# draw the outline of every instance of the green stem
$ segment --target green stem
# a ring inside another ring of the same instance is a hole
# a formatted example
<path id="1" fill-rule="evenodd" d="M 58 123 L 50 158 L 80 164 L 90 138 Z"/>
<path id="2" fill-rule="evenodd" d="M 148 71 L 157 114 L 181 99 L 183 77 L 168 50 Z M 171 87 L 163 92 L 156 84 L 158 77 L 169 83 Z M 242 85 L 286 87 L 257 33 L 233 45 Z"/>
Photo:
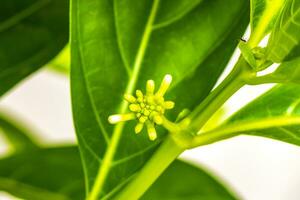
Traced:
<path id="1" fill-rule="evenodd" d="M 185 150 L 180 147 L 175 143 L 171 137 L 168 137 L 159 148 L 157 151 L 142 169 L 137 175 L 133 181 L 129 183 L 129 185 L 115 198 L 118 200 L 129 200 L 127 199 L 134 200 L 139 199 L 144 193 L 154 182 L 171 163 Z"/>
<path id="2" fill-rule="evenodd" d="M 250 76 L 251 74 L 250 68 L 246 61 L 241 57 L 231 72 L 219 86 L 211 92 L 211 94 L 196 108 L 186 120 L 190 120 L 192 122 L 189 126 L 192 132 L 193 133 L 198 132 L 205 124 L 211 117 L 228 99 L 242 87 L 246 84 L 245 81 L 245 77 Z"/>
<path id="3" fill-rule="evenodd" d="M 224 126 L 208 132 L 202 133 L 198 135 L 193 138 L 189 145 L 190 145 L 189 148 L 192 148 L 209 144 L 222 140 L 230 138 L 246 132 L 253 131 L 261 130 L 276 127 L 282 127 L 287 126 L 296 125 L 300 123 L 300 117 L 294 116 L 279 116 L 281 117 L 276 117 L 265 119 L 256 120 L 244 122 L 235 123 L 230 125 Z"/>

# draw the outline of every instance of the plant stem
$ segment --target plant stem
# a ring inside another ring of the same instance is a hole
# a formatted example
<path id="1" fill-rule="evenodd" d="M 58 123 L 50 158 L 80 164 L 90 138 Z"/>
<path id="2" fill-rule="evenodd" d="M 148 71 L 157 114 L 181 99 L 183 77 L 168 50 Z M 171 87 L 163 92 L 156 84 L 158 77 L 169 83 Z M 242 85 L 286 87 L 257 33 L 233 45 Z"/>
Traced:
<path id="1" fill-rule="evenodd" d="M 250 76 L 251 74 L 250 68 L 246 61 L 241 57 L 231 72 L 217 88 L 213 90 L 210 94 L 191 114 L 186 120 L 191 120 L 190 128 L 193 133 L 198 132 L 205 124 L 216 111 L 235 93 L 242 87 L 246 84 L 245 77 Z"/>
<path id="2" fill-rule="evenodd" d="M 139 199 L 144 193 L 154 182 L 171 163 L 185 150 L 176 144 L 170 136 L 162 143 L 162 144 L 156 152 L 152 157 L 137 175 L 133 181 L 115 198 L 118 200 L 129 200 L 127 199 L 134 200 Z"/>
<path id="3" fill-rule="evenodd" d="M 244 132 L 261 130 L 276 127 L 280 127 L 296 125 L 300 123 L 300 117 L 294 116 L 281 116 L 279 117 L 274 117 L 266 119 L 258 120 L 254 120 L 245 122 L 241 122 L 221 127 L 218 128 L 214 130 L 202 133 L 194 137 L 192 141 L 190 143 L 190 147 L 188 148 L 192 148 L 209 144 L 236 136 Z"/>

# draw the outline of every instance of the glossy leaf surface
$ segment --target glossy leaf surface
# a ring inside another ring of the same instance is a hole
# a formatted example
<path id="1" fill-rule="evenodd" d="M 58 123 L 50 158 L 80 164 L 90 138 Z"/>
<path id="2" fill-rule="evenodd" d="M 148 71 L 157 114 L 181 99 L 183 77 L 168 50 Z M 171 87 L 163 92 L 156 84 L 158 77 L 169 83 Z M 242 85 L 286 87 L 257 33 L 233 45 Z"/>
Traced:
<path id="1" fill-rule="evenodd" d="M 132 93 L 137 89 L 144 89 L 147 79 L 153 79 L 158 85 L 165 74 L 171 74 L 173 78 L 173 83 L 165 98 L 176 102 L 175 108 L 166 114 L 173 121 L 184 108 L 193 109 L 209 92 L 227 63 L 240 37 L 245 29 L 248 18 L 248 2 L 244 0 L 232 0 L 225 4 L 220 0 L 212 1 L 208 0 L 198 1 L 168 1 L 148 0 L 144 1 L 134 0 L 119 1 L 101 0 L 72 0 L 71 67 L 73 114 L 89 189 L 91 189 L 97 175 L 99 167 L 104 167 L 109 170 L 108 178 L 102 191 L 102 196 L 128 182 L 130 178 L 147 160 L 159 143 L 165 132 L 162 128 L 158 130 L 159 139 L 154 142 L 149 141 L 147 134 L 143 132 L 137 136 L 134 132 L 134 122 L 123 125 L 112 126 L 107 122 L 108 115 L 126 112 L 126 105 L 122 98 L 124 93 Z M 101 165 L 106 151 L 113 152 L 113 160 L 109 160 L 109 165 Z"/>
<path id="2" fill-rule="evenodd" d="M 64 47 L 68 40 L 68 0 L 2 0 L 0 8 L 0 83 L 0 95 L 4 94 L 8 90 L 21 80 L 48 62 Z"/>

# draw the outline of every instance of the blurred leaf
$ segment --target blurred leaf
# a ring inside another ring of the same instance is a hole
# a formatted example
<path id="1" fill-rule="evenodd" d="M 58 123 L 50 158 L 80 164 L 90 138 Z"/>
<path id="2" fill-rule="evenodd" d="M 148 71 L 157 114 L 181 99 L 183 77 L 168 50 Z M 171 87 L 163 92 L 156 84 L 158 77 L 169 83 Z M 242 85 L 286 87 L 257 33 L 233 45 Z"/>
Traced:
<path id="1" fill-rule="evenodd" d="M 82 169 L 79 154 L 77 147 L 58 147 L 54 148 L 50 148 L 28 151 L 11 156 L 0 160 L 0 189 L 20 198 L 35 200 L 80 200 L 84 199 L 84 183 Z"/>
<path id="2" fill-rule="evenodd" d="M 68 44 L 49 64 L 49 68 L 56 71 L 64 74 L 69 75 L 70 71 L 70 47 Z"/>
<path id="3" fill-rule="evenodd" d="M 3 132 L 4 136 L 8 139 L 9 143 L 13 148 L 15 152 L 20 152 L 23 150 L 35 149 L 38 148 L 38 144 L 33 139 L 30 135 L 31 135 L 26 129 L 20 126 L 20 122 L 17 122 L 6 115 L 2 113 L 0 113 L 0 133 Z"/>
<path id="4" fill-rule="evenodd" d="M 83 180 L 83 175 L 81 171 L 80 162 L 76 147 L 60 147 L 56 148 L 43 149 L 29 153 L 24 153 L 9 157 L 0 161 L 0 190 L 6 191 L 20 198 L 35 200 L 59 200 L 84 199 Z M 197 199 L 208 199 L 221 200 L 238 199 L 214 178 L 201 169 L 181 161 L 175 161 L 163 174 L 147 192 L 142 199 L 157 200 L 167 200 L 184 199 L 188 200 Z M 109 194 L 105 199 L 114 199 Z"/>
<path id="5" fill-rule="evenodd" d="M 211 134 L 223 135 L 225 138 L 235 136 L 239 134 L 243 134 L 259 136 L 270 138 L 293 144 L 300 145 L 300 86 L 291 84 L 289 85 L 285 85 L 277 86 L 249 104 L 232 116 L 232 118 L 224 125 L 215 130 Z"/>
<path id="6" fill-rule="evenodd" d="M 296 57 L 300 56 L 300 0 L 285 0 L 285 4 L 279 17 L 278 18 L 273 31 L 272 32 L 269 43 L 267 47 L 267 59 L 268 59 L 274 62 L 279 63 L 283 61 L 288 61 Z"/>
<path id="7" fill-rule="evenodd" d="M 169 166 L 169 167 L 159 178 L 154 184 L 145 194 L 141 199 L 144 200 L 226 200 L 239 199 L 230 192 L 217 180 L 209 174 L 198 167 L 177 160 Z"/>
<path id="8" fill-rule="evenodd" d="M 285 1 L 286 0 L 252 0 L 250 1 L 251 5 L 251 15 L 250 19 L 251 35 L 249 43 L 250 43 L 251 47 L 257 46 L 257 45 L 263 38 L 265 36 L 270 32 L 273 27 L 274 24 L 279 12 L 283 5 Z"/>
<path id="9" fill-rule="evenodd" d="M 0 8 L 0 83 L 0 95 L 2 95 L 21 80 L 48 62 L 65 46 L 68 40 L 68 0 L 2 0 Z"/>
<path id="10" fill-rule="evenodd" d="M 103 195 L 108 193 L 114 188 L 127 182 L 132 175 L 140 169 L 151 155 L 165 132 L 159 129 L 159 139 L 154 142 L 150 142 L 146 134 L 142 133 L 138 135 L 134 134 L 133 127 L 134 123 L 128 123 L 119 125 L 115 128 L 107 122 L 108 116 L 115 113 L 124 113 L 128 109 L 122 98 L 124 93 L 133 93 L 135 89 L 144 88 L 147 79 L 152 79 L 158 84 L 165 74 L 172 74 L 174 81 L 166 98 L 176 102 L 175 109 L 167 113 L 169 117 L 174 120 L 181 111 L 186 108 L 191 110 L 205 98 L 216 82 L 231 56 L 239 38 L 243 33 L 248 22 L 248 0 L 229 0 L 225 5 L 223 0 L 184 1 L 186 6 L 181 7 L 183 1 L 177 0 L 168 1 L 148 0 L 143 1 L 137 0 L 112 1 L 108 0 L 73 0 L 71 9 L 72 13 L 71 35 L 71 73 L 73 112 L 76 129 L 89 189 L 90 190 L 98 173 L 99 165 L 103 169 L 108 169 L 108 178 L 102 191 Z M 106 151 L 112 152 L 112 157 L 105 157 L 107 165 L 101 165 Z"/>

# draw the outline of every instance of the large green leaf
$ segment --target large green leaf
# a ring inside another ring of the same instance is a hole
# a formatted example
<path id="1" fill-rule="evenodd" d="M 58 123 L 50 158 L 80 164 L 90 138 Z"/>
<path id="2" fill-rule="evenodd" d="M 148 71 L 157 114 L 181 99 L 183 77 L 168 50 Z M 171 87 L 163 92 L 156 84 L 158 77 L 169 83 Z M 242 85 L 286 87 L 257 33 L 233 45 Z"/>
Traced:
<path id="1" fill-rule="evenodd" d="M 273 27 L 274 23 L 281 8 L 285 1 L 286 0 L 252 0 L 250 1 L 251 5 L 251 15 L 250 19 L 251 35 L 250 40 L 249 42 L 252 47 L 256 46 L 264 36 L 265 36 L 270 32 Z"/>
<path id="2" fill-rule="evenodd" d="M 270 138 L 293 144 L 300 145 L 300 86 L 295 84 L 290 84 L 284 85 L 277 86 L 265 94 L 246 106 L 238 112 L 232 116 L 232 118 L 224 125 L 213 131 L 209 134 L 217 135 L 225 138 L 243 134 L 259 136 Z"/>
<path id="3" fill-rule="evenodd" d="M 299 46 L 300 38 L 300 0 L 285 0 L 285 4 L 279 17 L 278 18 L 273 31 L 272 32 L 269 43 L 267 47 L 267 59 L 268 59 L 274 62 L 279 63 L 283 61 L 287 61 L 299 56 L 300 54 L 300 44 Z"/>
<path id="4" fill-rule="evenodd" d="M 210 175 L 198 167 L 193 166 L 181 161 L 176 161 L 169 166 L 169 167 L 159 178 L 154 184 L 144 195 L 141 199 L 144 200 L 227 200 L 238 199 L 227 189 Z"/>
<path id="5" fill-rule="evenodd" d="M 0 96 L 12 87 L 19 81 L 33 72 L 53 58 L 63 47 L 67 43 L 68 37 L 68 0 L 2 0 L 0 8 L 0 83 Z"/>
<path id="6" fill-rule="evenodd" d="M 80 161 L 79 153 L 77 147 L 59 147 L 54 148 L 40 149 L 25 151 L 0 160 L 0 190 L 8 192 L 17 197 L 33 200 L 71 200 L 75 199 L 82 200 L 84 197 L 84 184 L 83 173 Z"/>
<path id="7" fill-rule="evenodd" d="M 71 76 L 73 111 L 75 124 L 89 190 L 93 185 L 100 166 L 109 175 L 102 190 L 102 195 L 106 194 L 118 186 L 126 183 L 133 174 L 142 167 L 159 143 L 165 132 L 159 129 L 159 139 L 155 142 L 149 141 L 147 135 L 143 133 L 135 136 L 132 123 L 117 125 L 115 129 L 106 121 L 110 114 L 126 112 L 126 104 L 122 99 L 124 93 L 133 93 L 135 89 L 144 88 L 147 79 L 152 79 L 158 83 L 166 73 L 171 74 L 174 80 L 167 98 L 176 102 L 175 109 L 168 113 L 168 118 L 175 119 L 179 112 L 185 108 L 192 109 L 205 98 L 215 83 L 218 77 L 226 65 L 234 49 L 248 22 L 248 0 L 231 0 L 225 3 L 221 0 L 186 1 L 174 0 L 170 1 L 148 0 L 143 1 L 137 0 L 112 1 L 108 0 L 73 0 L 71 7 L 72 16 L 71 33 Z M 104 178 L 107 174 L 101 174 Z"/>

